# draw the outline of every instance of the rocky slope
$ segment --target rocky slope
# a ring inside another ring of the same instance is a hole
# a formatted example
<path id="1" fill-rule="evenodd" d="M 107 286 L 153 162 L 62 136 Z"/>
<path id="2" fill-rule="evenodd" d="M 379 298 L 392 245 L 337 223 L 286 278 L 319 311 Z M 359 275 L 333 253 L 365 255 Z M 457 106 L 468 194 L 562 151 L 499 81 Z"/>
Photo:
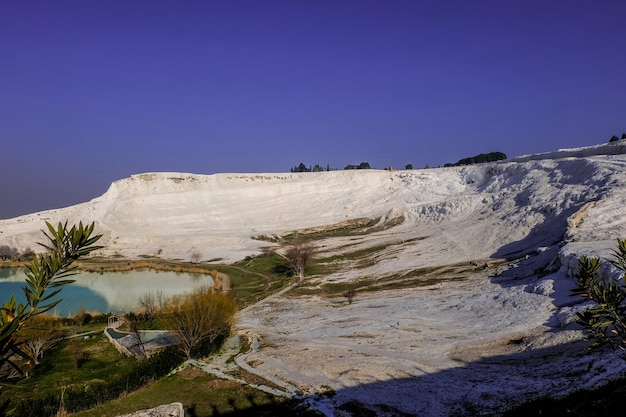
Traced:
<path id="1" fill-rule="evenodd" d="M 576 260 L 581 254 L 609 257 L 616 238 L 626 237 L 626 144 L 618 143 L 520 157 L 509 161 L 463 167 L 408 171 L 346 171 L 293 174 L 221 174 L 208 176 L 176 173 L 140 174 L 114 183 L 103 196 L 79 205 L 0 221 L 0 245 L 34 248 L 44 221 L 94 221 L 105 236 L 103 255 L 142 256 L 188 259 L 197 250 L 204 260 L 236 261 L 272 245 L 271 238 L 296 230 L 327 226 L 357 219 L 370 219 L 379 225 L 357 234 L 319 238 L 320 256 L 363 254 L 356 263 L 338 260 L 326 273 L 307 277 L 302 287 L 248 308 L 240 314 L 239 330 L 258 341 L 245 359 L 258 373 L 290 383 L 327 413 L 341 415 L 341 406 L 355 399 L 382 414 L 386 406 L 398 412 L 435 416 L 467 413 L 474 409 L 490 414 L 533 395 L 562 394 L 576 387 L 589 386 L 625 371 L 625 362 L 609 352 L 586 356 L 580 331 L 572 321 L 579 300 L 570 297 Z M 340 294 L 326 291 L 329 283 L 368 289 L 357 293 L 354 303 L 348 305 Z"/>

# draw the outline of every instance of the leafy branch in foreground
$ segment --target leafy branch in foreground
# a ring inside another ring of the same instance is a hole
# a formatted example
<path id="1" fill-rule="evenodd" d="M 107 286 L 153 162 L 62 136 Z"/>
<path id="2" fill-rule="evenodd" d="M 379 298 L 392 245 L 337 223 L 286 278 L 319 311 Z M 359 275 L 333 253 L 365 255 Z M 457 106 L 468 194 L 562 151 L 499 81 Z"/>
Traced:
<path id="1" fill-rule="evenodd" d="M 48 243 L 38 243 L 47 250 L 42 254 L 35 257 L 27 267 L 26 278 L 26 286 L 22 287 L 26 300 L 25 304 L 17 304 L 14 293 L 1 309 L 0 320 L 0 369 L 8 364 L 21 374 L 21 369 L 10 359 L 15 353 L 24 357 L 28 356 L 21 348 L 22 341 L 16 338 L 16 333 L 24 324 L 28 320 L 55 307 L 62 300 L 52 301 L 50 300 L 59 293 L 63 285 L 73 282 L 69 277 L 75 274 L 75 268 L 72 264 L 77 260 L 102 247 L 94 245 L 103 235 L 93 235 L 94 223 L 84 227 L 82 222 L 68 229 L 67 224 L 58 223 L 57 229 L 46 221 L 48 232 L 42 231 L 48 240 Z"/>
<path id="2" fill-rule="evenodd" d="M 605 280 L 600 273 L 601 263 L 597 258 L 581 257 L 578 264 L 579 271 L 576 276 L 578 288 L 573 292 L 596 303 L 582 312 L 577 313 L 580 325 L 583 325 L 589 338 L 594 340 L 589 349 L 594 349 L 607 345 L 626 352 L 626 284 L 624 280 L 626 273 L 626 240 L 617 239 L 618 249 L 613 251 L 613 259 L 608 261 L 622 272 L 619 279 L 610 278 Z"/>

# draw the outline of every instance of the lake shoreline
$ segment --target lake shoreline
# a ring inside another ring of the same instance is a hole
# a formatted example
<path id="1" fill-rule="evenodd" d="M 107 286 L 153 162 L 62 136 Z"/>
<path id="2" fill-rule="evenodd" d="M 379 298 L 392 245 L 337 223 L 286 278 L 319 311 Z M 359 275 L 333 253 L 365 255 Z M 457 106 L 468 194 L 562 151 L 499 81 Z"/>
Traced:
<path id="1" fill-rule="evenodd" d="M 160 271 L 177 272 L 195 274 L 209 274 L 210 270 L 215 270 L 218 266 L 214 264 L 207 264 L 183 262 L 179 262 L 159 259 L 141 260 L 121 258 L 117 259 L 105 258 L 93 258 L 74 263 L 78 271 L 93 272 L 121 272 L 144 269 L 150 269 Z M 0 268 L 25 268 L 30 263 L 27 261 L 0 261 Z"/>
<path id="2" fill-rule="evenodd" d="M 71 283 L 63 287 L 62 293 L 54 297 L 51 302 L 64 300 L 50 312 L 62 317 L 72 317 L 82 310 L 104 314 L 112 312 L 120 313 L 140 310 L 142 297 L 149 295 L 155 299 L 159 297 L 163 301 L 189 293 L 200 287 L 210 287 L 215 284 L 208 265 L 202 268 L 190 265 L 176 269 L 176 265 L 164 265 L 160 263 L 140 262 L 121 262 L 91 262 L 79 266 L 78 262 L 70 277 Z M 16 263 L 17 268 L 6 268 L 9 263 L 3 263 L 4 268 L 0 270 L 0 294 L 16 294 L 16 301 L 23 304 L 26 300 L 22 290 L 27 280 L 28 270 L 24 268 L 24 263 Z M 182 272 L 183 268 L 192 272 Z"/>

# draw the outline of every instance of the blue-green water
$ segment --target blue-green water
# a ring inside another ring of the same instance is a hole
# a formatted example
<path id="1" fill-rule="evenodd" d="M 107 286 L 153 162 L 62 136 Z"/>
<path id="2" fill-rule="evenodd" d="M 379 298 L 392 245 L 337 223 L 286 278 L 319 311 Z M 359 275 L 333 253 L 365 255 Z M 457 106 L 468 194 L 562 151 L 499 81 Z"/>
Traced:
<path id="1" fill-rule="evenodd" d="M 136 310 L 139 304 L 138 299 L 150 292 L 156 296 L 159 292 L 165 298 L 193 291 L 193 289 L 203 285 L 209 286 L 213 284 L 212 278 L 208 275 L 158 271 L 145 269 L 125 272 L 103 273 L 80 272 L 72 277 L 75 283 L 64 286 L 58 298 L 63 299 L 52 312 L 62 317 L 71 316 L 80 308 L 84 308 L 88 311 L 96 311 L 101 313 L 131 311 Z M 19 302 L 24 302 L 25 298 L 22 289 L 25 284 L 26 277 L 23 270 L 8 268 L 0 268 L 0 305 L 4 303 L 14 293 Z"/>

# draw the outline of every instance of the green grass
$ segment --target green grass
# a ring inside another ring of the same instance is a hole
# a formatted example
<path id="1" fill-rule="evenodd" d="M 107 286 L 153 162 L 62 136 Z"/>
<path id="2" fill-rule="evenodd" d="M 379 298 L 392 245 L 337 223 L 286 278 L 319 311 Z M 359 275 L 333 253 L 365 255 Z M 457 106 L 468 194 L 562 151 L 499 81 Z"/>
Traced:
<path id="1" fill-rule="evenodd" d="M 290 402 L 281 397 L 277 397 L 244 385 L 216 378 L 196 369 L 187 368 L 179 373 L 166 377 L 122 398 L 84 412 L 70 414 L 75 417 L 111 417 L 174 402 L 181 402 L 184 407 L 186 416 L 207 417 L 227 414 L 233 416 L 237 415 L 246 416 L 264 415 L 281 416 L 289 416 L 294 415 Z M 314 412 L 300 415 L 318 416 Z"/>
<path id="2" fill-rule="evenodd" d="M 135 360 L 121 355 L 110 343 L 102 331 L 87 338 L 80 337 L 63 341 L 56 349 L 46 352 L 40 366 L 33 371 L 30 378 L 20 380 L 15 383 L 16 387 L 4 387 L 2 398 L 10 397 L 15 402 L 25 399 L 32 398 L 35 393 L 39 397 L 43 397 L 46 393 L 59 394 L 63 386 L 78 384 L 82 385 L 105 380 L 129 370 L 134 366 Z M 76 354 L 81 359 L 82 363 L 80 367 L 76 367 Z"/>
<path id="3" fill-rule="evenodd" d="M 318 258 L 313 260 L 312 264 L 306 268 L 306 275 L 327 275 L 342 269 L 362 269 L 370 266 L 375 262 L 374 255 L 384 251 L 389 245 L 380 245 L 332 255 Z"/>
<path id="4" fill-rule="evenodd" d="M 372 228 L 380 222 L 380 218 L 358 218 L 331 225 L 321 226 L 307 229 L 303 229 L 279 235 L 271 236 L 256 236 L 255 238 L 259 240 L 288 244 L 299 243 L 307 243 L 333 237 L 361 235 L 373 232 Z"/>
<path id="5" fill-rule="evenodd" d="M 387 243 L 354 250 L 349 250 L 327 256 L 322 256 L 314 260 L 312 264 L 307 269 L 307 275 L 327 275 L 336 271 L 349 268 L 352 269 L 363 269 L 374 265 L 377 261 L 377 257 L 383 255 L 388 256 L 393 254 L 394 250 L 399 250 L 403 247 L 419 240 L 425 239 L 425 236 L 413 239 Z M 338 249 L 339 250 L 349 248 L 360 243 L 355 243 Z"/>
<path id="6" fill-rule="evenodd" d="M 290 291 L 289 295 L 293 296 L 312 295 L 319 295 L 327 297 L 341 297 L 346 290 L 354 290 L 358 293 L 397 289 L 414 288 L 434 285 L 443 281 L 462 281 L 472 274 L 482 271 L 482 267 L 466 263 L 459 264 L 436 267 L 419 268 L 399 274 L 394 274 L 378 276 L 363 276 L 354 281 L 328 282 L 320 282 L 313 280 L 305 281 L 302 285 Z M 356 254 L 370 254 L 365 250 L 347 254 L 352 261 L 364 260 L 357 257 L 350 258 Z M 323 275 L 324 267 L 313 266 L 310 271 L 316 271 L 319 275 Z"/>
<path id="7" fill-rule="evenodd" d="M 278 291 L 293 282 L 294 278 L 292 278 L 284 266 L 285 260 L 279 255 L 274 252 L 269 252 L 253 257 L 248 257 L 243 260 L 228 266 L 223 266 L 216 269 L 229 275 L 234 289 L 234 296 L 240 305 L 245 306 L 264 298 Z"/>

